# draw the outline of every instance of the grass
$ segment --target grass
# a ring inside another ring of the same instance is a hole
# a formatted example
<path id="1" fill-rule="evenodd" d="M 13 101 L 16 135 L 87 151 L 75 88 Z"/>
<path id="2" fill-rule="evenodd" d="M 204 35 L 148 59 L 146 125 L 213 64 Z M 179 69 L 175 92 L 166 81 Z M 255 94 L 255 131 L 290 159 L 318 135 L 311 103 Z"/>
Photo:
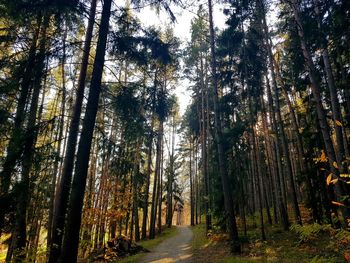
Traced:
<path id="1" fill-rule="evenodd" d="M 193 262 L 219 262 L 220 259 L 228 256 L 229 254 L 226 243 L 227 236 L 224 235 L 207 237 L 205 225 L 201 224 L 196 226 L 192 227 L 193 235 L 192 243 L 193 257 Z"/>
<path id="2" fill-rule="evenodd" d="M 206 234 L 205 225 L 203 224 L 202 224 L 192 227 L 193 234 L 192 245 L 192 249 L 195 251 L 199 250 L 206 247 L 210 244 L 211 240 L 207 238 Z"/>
<path id="3" fill-rule="evenodd" d="M 137 243 L 146 249 L 150 250 L 159 244 L 166 239 L 176 235 L 177 231 L 176 227 L 169 228 L 167 228 L 159 235 L 154 239 L 148 240 L 144 240 Z M 145 253 L 139 253 L 116 261 L 116 262 L 121 263 L 128 263 L 137 262 L 141 260 L 145 255 Z"/>
<path id="4" fill-rule="evenodd" d="M 350 233 L 344 233 L 340 239 L 337 231 L 332 232 L 321 232 L 306 242 L 300 242 L 300 236 L 296 233 L 292 231 L 284 231 L 278 227 L 267 227 L 267 241 L 260 240 L 260 232 L 258 228 L 254 229 L 249 229 L 246 237 L 242 238 L 242 255 L 234 255 L 230 253 L 230 248 L 227 235 L 221 233 L 217 231 L 213 231 L 207 239 L 204 224 L 193 227 L 194 236 L 193 241 L 193 249 L 195 262 L 241 263 L 264 262 L 303 263 L 309 262 L 312 263 L 334 263 L 347 262 L 344 257 L 348 253 L 350 253 Z"/>

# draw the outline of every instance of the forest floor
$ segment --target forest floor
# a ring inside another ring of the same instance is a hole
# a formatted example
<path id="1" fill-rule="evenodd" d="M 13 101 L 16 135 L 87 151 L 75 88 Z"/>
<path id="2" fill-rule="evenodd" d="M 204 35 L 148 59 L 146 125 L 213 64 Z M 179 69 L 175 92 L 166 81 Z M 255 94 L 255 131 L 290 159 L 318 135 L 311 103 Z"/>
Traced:
<path id="1" fill-rule="evenodd" d="M 192 228 L 194 233 L 192 244 L 193 250 L 193 258 L 192 262 L 217 262 L 226 263 L 230 262 L 239 263 L 262 262 L 271 262 L 302 263 L 306 262 L 317 263 L 331 263 L 350 262 L 350 236 L 349 232 L 343 230 L 337 231 L 329 227 L 325 227 L 318 225 L 310 225 L 302 227 L 301 231 L 284 231 L 278 227 L 266 227 L 267 242 L 260 239 L 260 232 L 258 228 L 247 230 L 247 237 L 242 237 L 242 254 L 238 256 L 231 254 L 227 235 L 214 231 L 207 237 L 205 229 L 205 225 L 201 224 Z"/>

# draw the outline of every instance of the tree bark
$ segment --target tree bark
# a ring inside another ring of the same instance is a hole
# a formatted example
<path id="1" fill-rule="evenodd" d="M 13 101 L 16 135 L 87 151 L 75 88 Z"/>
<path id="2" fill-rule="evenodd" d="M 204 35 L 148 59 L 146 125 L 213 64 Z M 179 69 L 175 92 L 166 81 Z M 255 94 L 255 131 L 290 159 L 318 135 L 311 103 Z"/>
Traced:
<path id="1" fill-rule="evenodd" d="M 192 164 L 192 153 L 193 149 L 191 139 L 190 141 L 189 158 L 189 168 L 190 186 L 190 225 L 193 226 L 194 226 L 194 192 L 193 181 Z"/>
<path id="2" fill-rule="evenodd" d="M 52 234 L 50 246 L 49 263 L 57 262 L 61 252 L 62 240 L 64 232 L 64 227 L 72 178 L 76 148 L 77 143 L 80 119 L 84 95 L 84 91 L 91 45 L 92 36 L 96 10 L 97 0 L 91 0 L 91 4 L 87 29 L 85 37 L 85 41 L 82 60 L 77 88 L 76 98 L 73 110 L 72 118 L 69 126 L 70 126 L 68 137 L 67 146 L 64 159 L 61 179 L 56 194 L 55 205 L 55 213 L 52 222 Z"/>
<path id="3" fill-rule="evenodd" d="M 38 133 L 37 121 L 37 117 L 39 105 L 39 98 L 42 87 L 42 81 L 44 74 L 44 70 L 46 54 L 47 34 L 47 30 L 49 23 L 50 16 L 48 15 L 44 17 L 42 33 L 40 35 L 39 52 L 35 59 L 35 66 L 32 96 L 30 106 L 27 129 L 25 133 L 22 165 L 22 171 L 20 183 L 17 185 L 18 193 L 16 205 L 16 210 L 14 234 L 13 243 L 14 257 L 13 262 L 22 262 L 26 257 L 27 227 L 27 212 L 30 196 L 30 173 L 33 165 L 33 161 Z"/>
<path id="4" fill-rule="evenodd" d="M 22 128 L 25 117 L 25 110 L 32 81 L 36 55 L 38 38 L 42 28 L 42 17 L 40 16 L 37 20 L 36 29 L 28 52 L 28 56 L 22 79 L 21 81 L 19 98 L 17 104 L 16 113 L 9 143 L 6 150 L 7 153 L 2 166 L 2 170 L 0 173 L 0 236 L 4 225 L 5 215 L 8 207 L 8 203 L 11 202 L 11 196 L 9 195 L 9 191 L 11 183 L 11 178 L 18 160 L 20 157 L 24 147 L 21 146 L 24 134 Z"/>
<path id="5" fill-rule="evenodd" d="M 152 197 L 151 212 L 149 236 L 150 239 L 154 239 L 155 235 L 156 214 L 157 206 L 157 186 L 159 182 L 160 163 L 161 153 L 161 143 L 163 136 L 163 123 L 160 119 L 159 122 L 159 126 L 157 139 L 156 154 L 156 163 L 154 176 L 153 187 Z"/>
<path id="6" fill-rule="evenodd" d="M 307 46 L 303 27 L 300 16 L 300 12 L 298 4 L 294 1 L 288 2 L 288 3 L 292 9 L 298 32 L 300 39 L 301 48 L 303 53 L 309 74 L 313 96 L 316 104 L 316 109 L 320 128 L 325 146 L 329 164 L 333 175 L 337 178 L 339 178 L 339 171 L 335 168 L 334 163 L 337 163 L 337 158 L 335 152 L 333 143 L 330 134 L 330 132 L 323 106 L 322 101 L 321 92 L 321 88 L 318 80 L 315 66 L 310 52 Z M 340 200 L 346 194 L 345 187 L 342 183 L 342 180 L 339 180 L 334 187 L 337 199 Z M 347 205 L 341 207 L 345 221 L 350 217 L 350 209 L 346 207 Z"/>
<path id="7" fill-rule="evenodd" d="M 224 151 L 223 146 L 223 141 L 222 126 L 218 102 L 218 83 L 216 69 L 215 39 L 215 36 L 213 20 L 212 1 L 208 0 L 209 14 L 210 43 L 211 55 L 212 78 L 213 92 L 214 112 L 215 134 L 218 151 L 219 167 L 219 171 L 221 178 L 223 190 L 225 207 L 225 211 L 227 216 L 227 220 L 230 239 L 232 240 L 232 251 L 238 253 L 242 250 L 239 242 L 238 233 L 234 208 L 234 201 L 232 198 L 226 165 L 226 160 Z"/>
<path id="8" fill-rule="evenodd" d="M 99 33 L 93 69 L 89 95 L 84 119 L 77 153 L 76 162 L 75 175 L 74 175 L 69 206 L 66 228 L 62 250 L 62 254 L 60 258 L 60 262 L 76 262 L 77 258 L 79 241 L 79 235 L 81 220 L 81 215 L 85 190 L 89 159 L 93 134 L 101 89 L 101 83 L 104 64 L 104 58 L 106 50 L 107 39 L 111 9 L 112 0 L 105 0 L 103 5 L 102 16 L 99 29 Z"/>
<path id="9" fill-rule="evenodd" d="M 150 178 L 152 170 L 152 156 L 153 136 L 154 116 L 152 116 L 150 131 L 150 135 L 148 143 L 147 158 L 147 173 L 146 177 L 145 194 L 145 200 L 143 210 L 142 228 L 141 235 L 142 239 L 146 239 L 147 235 L 147 223 L 149 199 Z"/>

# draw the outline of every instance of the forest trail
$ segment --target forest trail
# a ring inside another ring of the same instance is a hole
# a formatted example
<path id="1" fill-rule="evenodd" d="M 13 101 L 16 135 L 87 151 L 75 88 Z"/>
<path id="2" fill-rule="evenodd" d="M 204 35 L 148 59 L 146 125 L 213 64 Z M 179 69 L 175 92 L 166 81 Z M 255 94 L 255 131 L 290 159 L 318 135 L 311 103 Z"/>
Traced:
<path id="1" fill-rule="evenodd" d="M 191 244 L 193 233 L 189 226 L 177 226 L 177 235 L 168 239 L 167 239 L 157 246 L 147 255 L 140 261 L 143 263 L 151 263 L 149 262 L 156 263 L 164 263 L 183 262 L 181 263 L 191 262 L 192 255 Z"/>

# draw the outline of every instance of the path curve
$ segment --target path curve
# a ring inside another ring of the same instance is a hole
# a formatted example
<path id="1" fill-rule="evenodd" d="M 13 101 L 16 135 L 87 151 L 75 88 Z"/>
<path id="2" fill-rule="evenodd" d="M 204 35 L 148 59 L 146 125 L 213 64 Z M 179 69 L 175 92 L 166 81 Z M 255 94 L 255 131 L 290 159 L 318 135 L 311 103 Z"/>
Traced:
<path id="1" fill-rule="evenodd" d="M 187 263 L 192 262 L 191 257 L 192 259 L 192 254 L 191 243 L 193 234 L 191 229 L 187 226 L 177 226 L 177 232 L 176 236 L 170 238 L 165 240 L 153 249 L 141 260 L 141 263 L 171 263 L 176 262 Z"/>

